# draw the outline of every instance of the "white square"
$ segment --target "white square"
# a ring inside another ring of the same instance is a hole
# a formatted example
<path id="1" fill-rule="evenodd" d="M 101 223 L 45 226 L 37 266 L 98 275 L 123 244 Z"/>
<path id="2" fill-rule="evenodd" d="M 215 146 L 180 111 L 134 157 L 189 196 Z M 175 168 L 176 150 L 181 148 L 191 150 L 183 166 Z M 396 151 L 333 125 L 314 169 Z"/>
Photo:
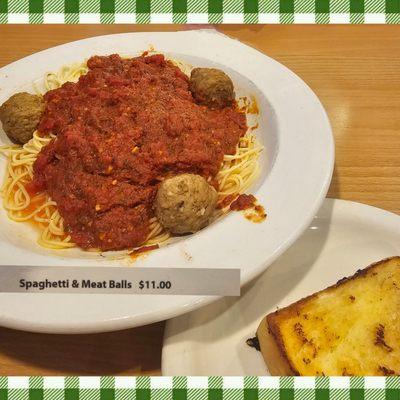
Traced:
<path id="1" fill-rule="evenodd" d="M 346 24 L 350 22 L 350 14 L 348 13 L 331 13 L 330 16 L 330 23 L 333 24 Z"/>
<path id="2" fill-rule="evenodd" d="M 172 389 L 172 377 L 151 377 L 151 389 Z"/>
<path id="3" fill-rule="evenodd" d="M 364 384 L 365 389 L 384 389 L 386 388 L 385 383 L 385 377 L 365 377 Z"/>
<path id="4" fill-rule="evenodd" d="M 99 389 L 100 387 L 100 377 L 80 377 L 79 380 L 79 388 L 84 389 Z"/>
<path id="5" fill-rule="evenodd" d="M 188 13 L 187 16 L 187 23 L 197 23 L 199 24 L 208 23 L 208 14 L 206 13 Z"/>
<path id="6" fill-rule="evenodd" d="M 64 14 L 62 13 L 44 13 L 43 20 L 45 24 L 64 24 Z"/>
<path id="7" fill-rule="evenodd" d="M 223 16 L 223 23 L 242 24 L 243 22 L 244 16 L 243 18 L 243 13 L 224 13 Z"/>
<path id="8" fill-rule="evenodd" d="M 386 22 L 385 15 L 384 13 L 365 13 L 364 16 L 364 22 L 367 23 L 379 23 L 381 24 Z"/>
<path id="9" fill-rule="evenodd" d="M 8 16 L 8 23 L 12 23 L 16 24 L 21 23 L 29 23 L 29 18 L 28 14 L 24 13 L 9 13 Z"/>
<path id="10" fill-rule="evenodd" d="M 151 23 L 153 23 L 168 24 L 172 23 L 172 17 L 173 17 L 172 13 L 152 13 L 150 16 L 151 20 Z"/>
<path id="11" fill-rule="evenodd" d="M 119 24 L 130 23 L 135 23 L 136 21 L 136 19 L 135 14 L 131 13 L 116 13 L 115 16 L 115 23 Z"/>
<path id="12" fill-rule="evenodd" d="M 43 380 L 43 385 L 44 389 L 64 389 L 65 386 L 64 377 L 44 377 Z"/>
<path id="13" fill-rule="evenodd" d="M 315 387 L 315 378 L 313 377 L 295 377 L 294 380 L 294 388 L 297 389 L 314 389 Z"/>
<path id="14" fill-rule="evenodd" d="M 29 387 L 29 377 L 8 377 L 8 388 L 11 389 L 28 389 Z"/>
<path id="15" fill-rule="evenodd" d="M 315 22 L 315 14 L 311 13 L 295 13 L 294 16 L 294 23 L 299 24 L 314 24 Z"/>
<path id="16" fill-rule="evenodd" d="M 100 14 L 98 13 L 80 13 L 79 16 L 79 23 L 84 24 L 96 24 L 100 23 Z"/>
<path id="17" fill-rule="evenodd" d="M 135 389 L 136 387 L 136 379 L 133 377 L 115 377 L 115 388 L 120 389 Z"/>
<path id="18" fill-rule="evenodd" d="M 244 377 L 234 376 L 232 377 L 223 377 L 223 388 L 226 389 L 243 389 L 244 385 Z"/>
<path id="19" fill-rule="evenodd" d="M 348 377 L 330 377 L 330 388 L 333 389 L 346 389 L 350 388 L 350 378 Z"/>
<path id="20" fill-rule="evenodd" d="M 187 385 L 188 389 L 207 389 L 208 387 L 208 377 L 197 377 L 191 376 L 193 377 L 188 376 L 187 379 Z"/>
<path id="21" fill-rule="evenodd" d="M 258 17 L 258 18 L 259 23 L 261 23 L 272 24 L 270 23 L 276 24 L 280 22 L 280 17 L 278 13 L 260 13 Z"/>
<path id="22" fill-rule="evenodd" d="M 259 388 L 262 389 L 278 389 L 280 386 L 279 377 L 265 376 L 260 376 L 258 379 Z"/>

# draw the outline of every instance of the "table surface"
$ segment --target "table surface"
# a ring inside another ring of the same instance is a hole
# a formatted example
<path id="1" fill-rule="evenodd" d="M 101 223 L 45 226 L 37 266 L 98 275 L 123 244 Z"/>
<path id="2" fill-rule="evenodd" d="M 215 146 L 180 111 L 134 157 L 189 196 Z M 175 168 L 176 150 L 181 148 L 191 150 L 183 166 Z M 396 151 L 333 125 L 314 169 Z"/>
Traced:
<path id="1" fill-rule="evenodd" d="M 312 88 L 324 105 L 331 121 L 336 143 L 336 160 L 334 173 L 328 196 L 356 201 L 379 207 L 400 214 L 400 30 L 400 26 L 355 25 L 268 25 L 224 25 L 217 28 L 223 32 L 257 48 L 290 68 Z M 164 322 L 143 327 L 112 333 L 70 336 L 26 333 L 0 328 L 0 375 L 115 375 L 160 374 L 161 351 Z M 104 34 L 133 31 L 176 30 L 189 28 L 184 26 L 86 25 L 58 26 L 34 25 L 0 25 L 0 67 L 25 56 L 46 48 L 74 40 Z"/>

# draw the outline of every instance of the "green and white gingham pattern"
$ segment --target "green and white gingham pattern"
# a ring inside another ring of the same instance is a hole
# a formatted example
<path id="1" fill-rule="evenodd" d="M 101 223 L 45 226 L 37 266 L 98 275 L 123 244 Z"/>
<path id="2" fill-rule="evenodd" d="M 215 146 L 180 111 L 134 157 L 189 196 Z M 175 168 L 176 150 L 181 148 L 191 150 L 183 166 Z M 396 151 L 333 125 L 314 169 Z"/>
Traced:
<path id="1" fill-rule="evenodd" d="M 188 23 L 192 24 L 213 23 L 363 23 L 400 23 L 400 0 L 394 0 L 0 0 L 0 23 L 118 23 Z"/>
<path id="2" fill-rule="evenodd" d="M 242 377 L 223 377 L 219 376 L 203 377 L 180 377 L 175 377 L 0 377 L 0 400 L 7 400 L 139 400 L 288 400 L 400 400 L 400 377 L 254 377 L 250 376 Z"/>

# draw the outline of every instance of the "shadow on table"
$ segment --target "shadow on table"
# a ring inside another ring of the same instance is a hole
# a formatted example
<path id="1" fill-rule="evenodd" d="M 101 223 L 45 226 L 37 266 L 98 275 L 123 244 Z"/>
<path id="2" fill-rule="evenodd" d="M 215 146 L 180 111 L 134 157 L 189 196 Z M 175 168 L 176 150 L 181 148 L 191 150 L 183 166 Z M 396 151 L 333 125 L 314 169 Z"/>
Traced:
<path id="1" fill-rule="evenodd" d="M 143 327 L 115 332 L 97 334 L 75 335 L 60 335 L 40 334 L 17 331 L 0 327 L 0 375 L 60 375 L 64 374 L 85 375 L 134 375 L 146 373 L 157 374 L 160 368 L 163 327 L 163 322 Z"/>

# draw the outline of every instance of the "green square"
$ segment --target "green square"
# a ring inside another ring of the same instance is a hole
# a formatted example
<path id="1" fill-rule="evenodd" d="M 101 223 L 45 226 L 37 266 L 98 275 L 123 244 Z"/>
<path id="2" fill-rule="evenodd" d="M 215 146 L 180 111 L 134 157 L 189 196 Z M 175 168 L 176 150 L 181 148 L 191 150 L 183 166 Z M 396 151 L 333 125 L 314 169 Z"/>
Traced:
<path id="1" fill-rule="evenodd" d="M 292 389 L 280 389 L 280 400 L 294 400 L 294 390 Z"/>
<path id="2" fill-rule="evenodd" d="M 57 389 L 52 389 L 46 388 L 44 391 L 43 396 L 43 400 L 59 400 L 64 398 L 64 389 L 59 388 Z"/>
<path id="3" fill-rule="evenodd" d="M 152 0 L 151 3 L 151 13 L 172 13 L 173 11 L 173 5 L 172 0 L 167 0 L 169 1 L 163 0 Z"/>
<path id="4" fill-rule="evenodd" d="M 243 13 L 244 5 L 244 1 L 242 0 L 223 0 L 223 12 L 226 13 Z"/>
<path id="5" fill-rule="evenodd" d="M 280 0 L 280 4 L 279 11 L 281 13 L 294 13 L 294 0 Z"/>
<path id="6" fill-rule="evenodd" d="M 279 11 L 279 0 L 259 0 L 258 3 L 259 12 L 262 13 L 278 13 Z"/>
<path id="7" fill-rule="evenodd" d="M 209 389 L 208 392 L 208 399 L 211 400 L 222 400 L 223 398 L 223 390 L 221 389 Z"/>
<path id="8" fill-rule="evenodd" d="M 207 13 L 208 11 L 208 0 L 187 0 L 188 13 Z"/>
<path id="9" fill-rule="evenodd" d="M 151 390 L 149 389 L 136 389 L 136 400 L 150 400 L 151 396 Z"/>
<path id="10" fill-rule="evenodd" d="M 314 13 L 315 11 L 315 0 L 294 0 L 294 13 Z"/>
<path id="11" fill-rule="evenodd" d="M 365 400 L 386 400 L 385 397 L 385 389 L 366 389 L 365 392 Z"/>
<path id="12" fill-rule="evenodd" d="M 385 11 L 385 3 L 384 1 L 368 0 L 364 0 L 364 3 L 365 13 L 384 13 Z"/>
<path id="13" fill-rule="evenodd" d="M 350 389 L 350 400 L 364 400 L 364 389 Z"/>
<path id="14" fill-rule="evenodd" d="M 188 388 L 187 391 L 187 400 L 209 400 L 208 393 L 208 389 L 204 388 Z"/>
<path id="15" fill-rule="evenodd" d="M 79 0 L 65 0 L 65 13 L 79 13 Z"/>
<path id="16" fill-rule="evenodd" d="M 329 13 L 330 9 L 330 7 L 329 0 L 315 0 L 315 12 L 318 13 Z"/>
<path id="17" fill-rule="evenodd" d="M 350 12 L 353 13 L 364 13 L 364 0 L 350 0 Z"/>
<path id="18" fill-rule="evenodd" d="M 80 12 L 83 13 L 99 13 L 100 11 L 100 1 L 96 0 L 97 1 L 80 1 Z"/>
<path id="19" fill-rule="evenodd" d="M 29 399 L 32 400 L 43 400 L 43 389 L 29 389 Z"/>
<path id="20" fill-rule="evenodd" d="M 126 388 L 122 389 L 120 388 L 116 388 L 115 391 L 115 400 L 135 400 L 136 398 L 136 389 L 132 388 Z"/>
<path id="21" fill-rule="evenodd" d="M 115 390 L 113 389 L 100 389 L 100 400 L 114 400 L 115 396 Z"/>
<path id="22" fill-rule="evenodd" d="M 7 391 L 8 393 L 7 389 L 0 389 L 0 400 L 7 400 Z"/>
<path id="23" fill-rule="evenodd" d="M 134 13 L 135 11 L 135 5 L 133 1 L 119 0 L 115 0 L 115 12 L 118 13 Z"/>
<path id="24" fill-rule="evenodd" d="M 43 13 L 44 8 L 43 5 L 43 0 L 29 0 L 29 13 Z"/>
<path id="25" fill-rule="evenodd" d="M 115 11 L 115 4 L 114 0 L 100 0 L 100 12 L 103 13 L 114 13 Z"/>
<path id="26" fill-rule="evenodd" d="M 386 386 L 386 388 L 395 389 L 399 389 L 400 387 L 400 376 L 387 376 L 385 380 Z"/>
<path id="27" fill-rule="evenodd" d="M 218 14 L 223 13 L 223 1 L 221 0 L 208 0 L 208 13 L 213 14 Z"/>
<path id="28" fill-rule="evenodd" d="M 258 389 L 244 389 L 244 400 L 257 400 L 258 398 Z"/>
<path id="29" fill-rule="evenodd" d="M 346 1 L 340 0 L 330 0 L 330 13 L 348 13 L 350 12 L 350 8 L 349 1 L 347 0 Z"/>
<path id="30" fill-rule="evenodd" d="M 258 400 L 280 400 L 279 393 L 280 393 L 279 389 L 274 389 L 268 388 L 270 389 L 258 389 Z"/>
<path id="31" fill-rule="evenodd" d="M 72 389 L 68 388 L 69 389 L 65 389 L 65 400 L 79 400 L 79 389 L 76 388 Z"/>
<path id="32" fill-rule="evenodd" d="M 9 399 L 28 400 L 29 400 L 29 389 L 9 389 L 8 394 Z"/>
<path id="33" fill-rule="evenodd" d="M 386 400 L 400 400 L 400 390 L 398 389 L 386 389 Z"/>
<path id="34" fill-rule="evenodd" d="M 25 13 L 29 12 L 29 5 L 28 1 L 24 0 L 16 0 L 12 1 L 9 1 L 8 4 L 8 12 L 11 13 Z"/>
<path id="35" fill-rule="evenodd" d="M 64 0 L 44 0 L 44 13 L 63 13 L 64 11 Z"/>
<path id="36" fill-rule="evenodd" d="M 173 400 L 187 400 L 187 390 L 185 389 L 173 389 L 172 392 L 172 396 Z"/>
<path id="37" fill-rule="evenodd" d="M 7 13 L 8 11 L 8 1 L 6 0 L 1 0 L 0 3 L 0 13 Z"/>
<path id="38" fill-rule="evenodd" d="M 315 400 L 315 389 L 309 388 L 299 388 L 295 390 L 294 391 L 294 400 L 305 400 L 303 399 L 311 400 Z"/>
<path id="39" fill-rule="evenodd" d="M 186 13 L 187 11 L 187 1 L 185 0 L 173 0 L 173 12 L 176 13 Z"/>
<path id="40" fill-rule="evenodd" d="M 329 400 L 329 389 L 315 389 L 315 400 Z"/>
<path id="41" fill-rule="evenodd" d="M 136 0 L 136 12 L 145 14 L 150 13 L 150 0 Z"/>
<path id="42" fill-rule="evenodd" d="M 244 13 L 258 13 L 258 0 L 244 0 Z"/>
<path id="43" fill-rule="evenodd" d="M 386 13 L 399 13 L 400 11 L 400 0 L 386 0 Z"/>

